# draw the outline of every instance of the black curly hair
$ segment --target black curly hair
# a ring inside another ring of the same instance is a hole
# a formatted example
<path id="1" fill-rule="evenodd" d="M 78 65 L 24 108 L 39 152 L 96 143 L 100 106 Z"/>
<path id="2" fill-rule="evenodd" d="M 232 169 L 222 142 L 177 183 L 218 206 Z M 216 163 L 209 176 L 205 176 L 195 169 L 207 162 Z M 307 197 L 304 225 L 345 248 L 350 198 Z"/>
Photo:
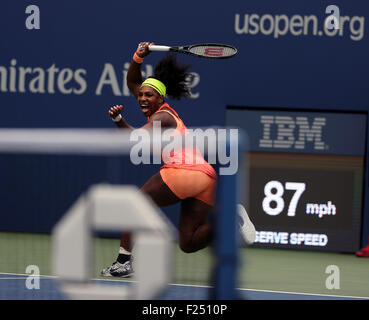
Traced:
<path id="1" fill-rule="evenodd" d="M 190 67 L 190 65 L 185 65 L 178 62 L 175 54 L 169 54 L 159 61 L 156 65 L 154 71 L 153 77 L 159 80 L 165 84 L 166 88 L 166 93 L 168 97 L 173 98 L 179 100 L 182 98 L 188 97 L 190 94 L 190 89 L 188 85 L 188 81 L 189 73 L 186 72 Z"/>

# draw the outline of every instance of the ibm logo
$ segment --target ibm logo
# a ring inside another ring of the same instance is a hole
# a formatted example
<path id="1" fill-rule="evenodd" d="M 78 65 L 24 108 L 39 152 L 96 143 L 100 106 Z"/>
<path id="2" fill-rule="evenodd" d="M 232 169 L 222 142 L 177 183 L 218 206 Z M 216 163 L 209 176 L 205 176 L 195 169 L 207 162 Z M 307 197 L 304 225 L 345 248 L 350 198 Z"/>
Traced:
<path id="1" fill-rule="evenodd" d="M 313 142 L 313 146 L 315 150 L 325 150 L 326 146 L 322 139 L 322 128 L 326 123 L 326 118 L 320 117 L 315 117 L 311 126 L 309 125 L 308 117 L 298 117 L 294 118 L 289 116 L 271 116 L 263 115 L 260 120 L 263 127 L 263 136 L 259 143 L 259 147 L 266 148 L 286 148 L 305 149 L 305 145 L 306 141 Z M 276 139 L 272 139 L 271 134 L 272 127 L 276 127 Z"/>

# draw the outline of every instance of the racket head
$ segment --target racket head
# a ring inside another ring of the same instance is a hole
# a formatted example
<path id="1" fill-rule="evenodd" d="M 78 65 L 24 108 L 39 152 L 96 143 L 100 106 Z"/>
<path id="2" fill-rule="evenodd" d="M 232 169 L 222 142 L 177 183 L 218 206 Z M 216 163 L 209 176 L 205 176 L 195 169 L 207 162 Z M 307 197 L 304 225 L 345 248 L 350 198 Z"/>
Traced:
<path id="1" fill-rule="evenodd" d="M 199 57 L 211 59 L 224 59 L 234 57 L 237 53 L 237 49 L 234 47 L 230 45 L 212 43 L 208 43 L 206 44 L 201 44 L 191 45 L 183 48 L 188 52 L 188 53 Z"/>

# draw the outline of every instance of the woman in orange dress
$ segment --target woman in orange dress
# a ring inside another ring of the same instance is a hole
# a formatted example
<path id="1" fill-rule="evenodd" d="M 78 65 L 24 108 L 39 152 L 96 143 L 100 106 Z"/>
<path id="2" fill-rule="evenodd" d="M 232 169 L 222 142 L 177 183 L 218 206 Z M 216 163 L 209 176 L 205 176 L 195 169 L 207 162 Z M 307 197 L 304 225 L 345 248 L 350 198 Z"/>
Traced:
<path id="1" fill-rule="evenodd" d="M 214 204 L 217 178 L 216 173 L 212 166 L 205 161 L 200 153 L 195 152 L 194 161 L 190 163 L 176 160 L 176 156 L 168 158 L 162 157 L 164 164 L 159 171 L 147 181 L 140 190 L 149 196 L 160 208 L 181 202 L 180 215 L 178 227 L 180 248 L 187 253 L 195 252 L 208 246 L 212 239 L 212 228 L 208 218 Z M 160 121 L 161 128 L 170 128 L 175 129 L 177 133 L 182 135 L 186 134 L 186 127 L 177 113 L 165 100 L 166 96 L 179 100 L 191 94 L 187 85 L 187 72 L 188 66 L 183 66 L 178 63 L 174 55 L 169 55 L 161 60 L 155 67 L 154 76 L 142 81 L 141 65 L 145 56 L 149 54 L 148 46 L 154 43 L 142 42 L 135 53 L 127 73 L 127 83 L 130 90 L 137 100 L 143 114 L 149 120 L 142 128 L 152 131 L 155 121 Z M 130 233 L 122 232 L 119 253 L 116 261 L 110 266 L 102 270 L 101 274 L 105 276 L 128 277 L 133 274 L 131 255 L 132 246 Z M 109 109 L 109 114 L 119 129 L 134 129 L 121 115 L 124 106 L 118 105 Z M 188 150 L 182 149 L 179 156 L 186 158 L 186 153 L 194 153 L 194 149 Z"/>

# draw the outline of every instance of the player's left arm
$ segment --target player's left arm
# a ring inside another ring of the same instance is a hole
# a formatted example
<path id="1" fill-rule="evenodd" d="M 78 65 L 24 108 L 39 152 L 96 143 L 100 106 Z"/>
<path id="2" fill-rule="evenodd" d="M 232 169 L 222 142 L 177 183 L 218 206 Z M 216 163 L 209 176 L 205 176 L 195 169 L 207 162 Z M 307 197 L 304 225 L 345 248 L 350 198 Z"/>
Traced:
<path id="1" fill-rule="evenodd" d="M 109 109 L 109 115 L 115 123 L 117 127 L 123 129 L 127 129 L 134 130 L 135 128 L 130 125 L 122 116 L 121 113 L 123 109 L 123 106 L 121 105 L 115 105 Z"/>

